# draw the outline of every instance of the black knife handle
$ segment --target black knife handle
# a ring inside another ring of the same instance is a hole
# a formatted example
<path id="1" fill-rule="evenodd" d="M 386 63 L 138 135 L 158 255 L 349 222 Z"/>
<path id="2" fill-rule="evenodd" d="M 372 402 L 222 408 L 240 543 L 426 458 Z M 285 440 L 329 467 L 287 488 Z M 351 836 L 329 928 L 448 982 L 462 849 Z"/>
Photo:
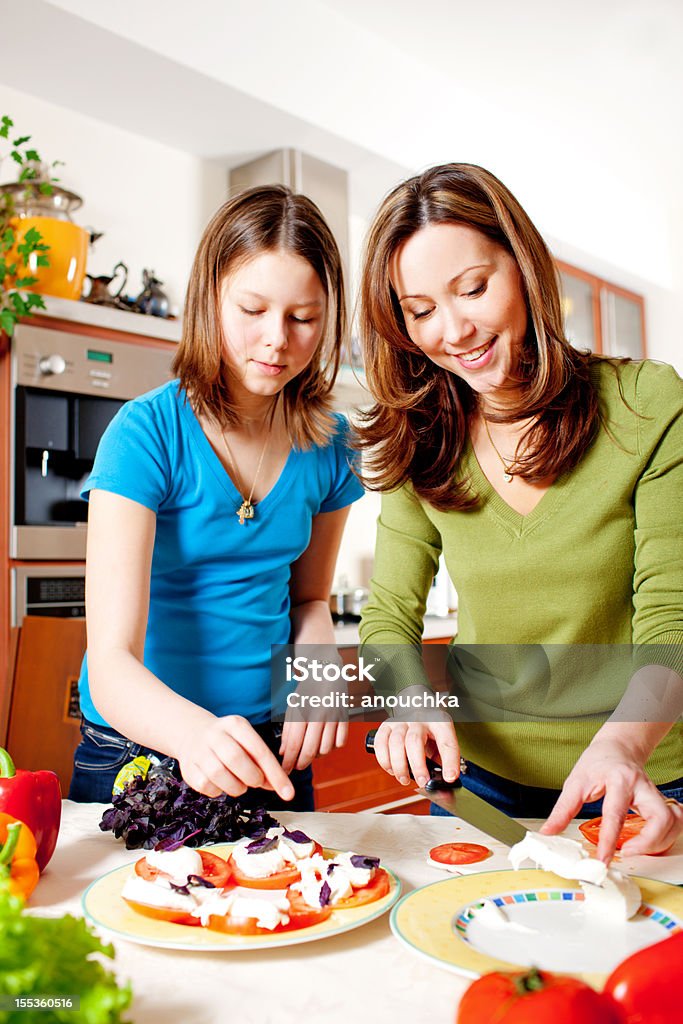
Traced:
<path id="1" fill-rule="evenodd" d="M 461 778 L 460 777 L 453 782 L 448 782 L 443 779 L 442 774 L 442 768 L 440 764 L 427 756 L 426 764 L 430 777 L 424 788 L 432 791 L 452 789 L 462 786 Z M 366 734 L 365 743 L 365 748 L 367 753 L 374 753 L 374 743 L 377 730 L 371 730 Z M 467 769 L 467 762 L 461 756 L 460 761 L 460 775 L 466 774 Z M 413 773 L 409 766 L 410 777 L 414 779 Z"/>

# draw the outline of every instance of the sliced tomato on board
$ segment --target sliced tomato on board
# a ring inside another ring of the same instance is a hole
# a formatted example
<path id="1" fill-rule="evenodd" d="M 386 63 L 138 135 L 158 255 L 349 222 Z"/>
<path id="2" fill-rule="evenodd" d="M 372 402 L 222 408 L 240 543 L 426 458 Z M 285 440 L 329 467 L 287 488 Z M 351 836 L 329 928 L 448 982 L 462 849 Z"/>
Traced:
<path id="1" fill-rule="evenodd" d="M 390 892 L 390 875 L 382 868 L 375 868 L 368 884 L 362 887 L 354 888 L 352 895 L 342 898 L 335 903 L 333 909 L 347 909 L 368 904 L 382 898 Z"/>
<path id="2" fill-rule="evenodd" d="M 645 824 L 645 819 L 637 814 L 628 814 L 619 833 L 616 844 L 616 849 L 621 849 L 626 842 L 639 834 Z M 579 829 L 586 839 L 594 845 L 598 846 L 600 828 L 602 823 L 602 817 L 598 817 L 584 822 L 579 825 Z"/>
<path id="3" fill-rule="evenodd" d="M 289 914 L 289 924 L 279 924 L 275 929 L 269 929 L 258 926 L 255 918 L 239 918 L 229 915 L 211 915 L 208 920 L 208 927 L 213 930 L 235 935 L 261 935 L 276 934 L 311 927 L 324 921 L 330 917 L 333 907 L 310 907 L 297 892 L 288 891 L 287 896 L 290 905 Z"/>
<path id="4" fill-rule="evenodd" d="M 442 844 L 429 850 L 430 859 L 445 866 L 470 864 L 485 860 L 492 854 L 491 850 L 483 845 L 471 843 L 459 843 L 455 842 Z"/>
<path id="5" fill-rule="evenodd" d="M 150 905 L 142 903 L 123 897 L 126 903 L 137 913 L 155 920 L 165 921 L 170 923 L 191 926 L 196 926 L 200 925 L 199 919 L 184 911 Z"/>
<path id="6" fill-rule="evenodd" d="M 257 878 L 246 875 L 239 868 L 231 855 L 228 861 L 233 882 L 240 887 L 263 889 L 286 889 L 291 884 L 300 880 L 300 869 L 293 864 L 278 872 L 263 878 Z M 323 847 L 317 842 L 311 854 L 322 853 Z"/>
<path id="7" fill-rule="evenodd" d="M 202 861 L 201 876 L 218 888 L 226 887 L 230 879 L 230 862 L 216 855 L 200 849 L 199 853 Z M 135 863 L 135 872 L 146 881 L 154 882 L 160 876 L 169 877 L 166 873 L 155 867 L 149 865 L 146 858 L 142 858 Z"/>

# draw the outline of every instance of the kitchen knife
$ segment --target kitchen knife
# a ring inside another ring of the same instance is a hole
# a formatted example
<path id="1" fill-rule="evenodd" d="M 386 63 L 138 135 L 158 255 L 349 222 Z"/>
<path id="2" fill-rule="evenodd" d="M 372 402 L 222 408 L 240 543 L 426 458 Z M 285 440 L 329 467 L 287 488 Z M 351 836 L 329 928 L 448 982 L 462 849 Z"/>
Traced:
<path id="1" fill-rule="evenodd" d="M 527 829 L 505 813 L 499 810 L 482 798 L 465 788 L 459 779 L 454 783 L 447 783 L 433 774 L 426 786 L 415 791 L 419 794 L 428 799 L 444 810 L 476 827 L 476 828 L 507 846 L 512 846 L 524 839 Z"/>
<path id="2" fill-rule="evenodd" d="M 475 826 L 476 828 L 507 846 L 512 846 L 524 839 L 527 829 L 510 816 L 499 810 L 482 798 L 466 789 L 459 778 L 453 783 L 444 781 L 441 774 L 441 766 L 427 757 L 427 766 L 431 776 L 425 787 L 415 790 L 419 795 L 429 800 L 449 813 Z M 374 753 L 374 738 L 376 730 L 366 735 L 366 750 Z M 461 758 L 461 774 L 466 774 L 468 764 Z"/>

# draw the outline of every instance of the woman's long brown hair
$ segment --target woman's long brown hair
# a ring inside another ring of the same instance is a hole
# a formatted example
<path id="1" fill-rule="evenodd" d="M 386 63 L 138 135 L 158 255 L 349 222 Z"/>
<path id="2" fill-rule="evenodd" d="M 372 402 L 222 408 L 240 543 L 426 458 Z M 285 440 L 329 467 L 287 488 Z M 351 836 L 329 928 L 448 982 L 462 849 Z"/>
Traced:
<path id="1" fill-rule="evenodd" d="M 517 200 L 493 174 L 475 165 L 456 163 L 434 167 L 396 187 L 381 204 L 366 241 L 360 292 L 360 335 L 367 381 L 375 403 L 361 418 L 355 436 L 364 453 L 365 485 L 376 490 L 392 490 L 409 481 L 418 496 L 440 510 L 471 508 L 478 502 L 467 480 L 456 478 L 468 435 L 468 422 L 476 406 L 476 395 L 459 377 L 435 365 L 410 341 L 403 314 L 389 277 L 390 258 L 405 241 L 426 225 L 452 223 L 476 228 L 512 255 L 520 271 L 529 325 L 516 375 L 521 398 L 509 412 L 488 418 L 507 423 L 534 416 L 535 422 L 524 437 L 524 453 L 516 460 L 516 474 L 533 482 L 574 468 L 591 443 L 599 426 L 598 397 L 589 372 L 594 355 L 574 349 L 565 338 L 556 268 L 545 242 Z"/>
<path id="2" fill-rule="evenodd" d="M 233 196 L 218 210 L 205 230 L 195 257 L 188 284 L 181 342 L 173 363 L 173 370 L 197 411 L 224 428 L 235 423 L 235 412 L 224 368 L 220 289 L 225 276 L 249 259 L 264 252 L 281 250 L 302 257 L 314 268 L 321 282 L 327 301 L 326 320 L 319 345 L 311 361 L 304 371 L 285 385 L 282 396 L 285 420 L 292 444 L 302 449 L 314 444 L 324 444 L 335 429 L 331 413 L 331 393 L 339 369 L 341 348 L 346 336 L 346 308 L 341 258 L 334 238 L 318 207 L 308 198 L 280 185 L 250 188 Z"/>

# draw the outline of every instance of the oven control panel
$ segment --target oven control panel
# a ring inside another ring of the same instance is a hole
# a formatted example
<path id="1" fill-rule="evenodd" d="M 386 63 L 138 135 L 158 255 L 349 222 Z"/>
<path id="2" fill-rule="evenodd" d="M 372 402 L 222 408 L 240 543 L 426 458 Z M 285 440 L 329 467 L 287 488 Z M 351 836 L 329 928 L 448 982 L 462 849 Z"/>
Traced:
<path id="1" fill-rule="evenodd" d="M 171 363 L 174 354 L 171 350 L 119 341 L 109 341 L 82 335 L 22 324 L 16 330 L 12 346 L 13 384 L 88 395 L 106 394 L 113 398 L 129 400 L 172 379 Z"/>

